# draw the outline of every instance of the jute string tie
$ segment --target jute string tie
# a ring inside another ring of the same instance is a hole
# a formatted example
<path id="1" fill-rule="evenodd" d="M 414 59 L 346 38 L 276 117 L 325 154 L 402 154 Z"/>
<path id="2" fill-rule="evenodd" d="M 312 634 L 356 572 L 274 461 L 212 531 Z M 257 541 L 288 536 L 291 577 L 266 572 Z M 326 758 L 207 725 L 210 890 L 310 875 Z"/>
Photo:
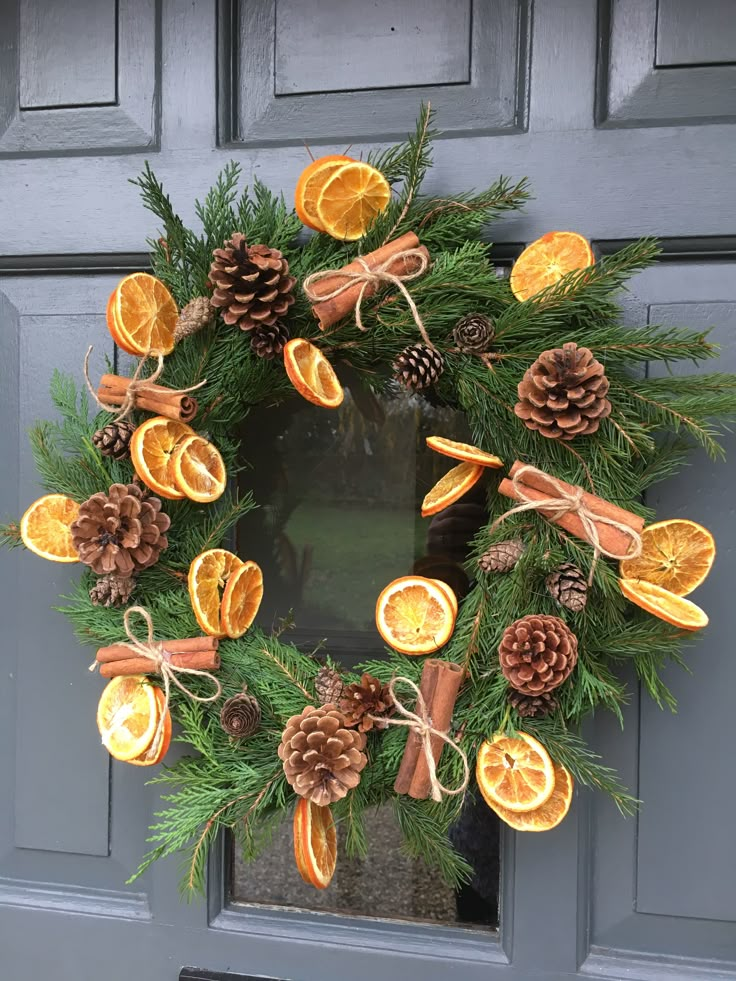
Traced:
<path id="1" fill-rule="evenodd" d="M 464 793 L 468 786 L 470 774 L 467 756 L 459 745 L 449 736 L 448 732 L 434 728 L 425 700 L 418 686 L 409 678 L 401 676 L 392 679 L 388 687 L 396 710 L 404 719 L 369 716 L 382 724 L 408 727 L 420 738 L 429 773 L 432 800 L 440 803 L 443 795 L 454 796 Z M 431 742 L 433 736 L 437 736 L 459 756 L 462 762 L 464 774 L 462 782 L 455 788 L 447 788 L 438 780 Z M 398 682 L 411 688 L 416 695 L 415 712 L 410 711 L 397 696 L 395 689 Z"/>
<path id="2" fill-rule="evenodd" d="M 303 283 L 303 291 L 312 304 L 316 304 L 337 298 L 356 284 L 361 284 L 355 307 L 355 319 L 357 327 L 365 333 L 368 329 L 363 325 L 361 310 L 363 300 L 368 286 L 393 285 L 402 293 L 412 314 L 415 323 L 426 345 L 432 349 L 436 350 L 428 335 L 416 305 L 405 284 L 422 276 L 428 270 L 429 258 L 422 249 L 410 248 L 397 253 L 372 269 L 368 265 L 361 256 L 354 260 L 362 266 L 361 270 L 333 269 L 318 271 L 307 276 Z M 320 294 L 313 289 L 314 285 L 324 280 L 336 276 L 344 277 L 344 282 L 328 293 Z M 401 273 L 391 273 L 389 269 L 395 261 L 413 259 L 418 263 L 414 271 Z"/>
<path id="3" fill-rule="evenodd" d="M 642 553 L 642 539 L 638 532 L 620 521 L 591 511 L 584 501 L 585 492 L 580 486 L 568 491 L 557 479 L 530 465 L 525 465 L 518 470 L 512 479 L 515 492 L 524 502 L 510 509 L 494 521 L 489 530 L 493 532 L 502 522 L 512 515 L 534 510 L 548 512 L 547 517 L 553 520 L 566 514 L 576 514 L 583 526 L 587 541 L 593 548 L 594 555 L 587 584 L 592 585 L 596 565 L 601 556 L 616 560 L 636 558 Z M 605 524 L 627 535 L 631 541 L 631 546 L 624 554 L 609 550 L 602 546 L 597 527 L 597 523 Z M 556 490 L 556 496 L 535 500 L 529 496 L 523 481 L 526 474 L 534 474 L 545 479 Z"/>
<path id="4" fill-rule="evenodd" d="M 155 383 L 160 377 L 164 369 L 164 356 L 160 353 L 150 353 L 141 358 L 131 379 L 120 406 L 114 406 L 101 400 L 92 385 L 89 374 L 89 361 L 93 348 L 89 346 L 84 359 L 84 375 L 88 390 L 95 403 L 104 411 L 116 413 L 113 422 L 120 422 L 127 418 L 135 408 L 136 398 L 136 393 Z M 152 373 L 144 378 L 140 378 L 145 362 L 150 357 L 157 357 L 157 365 Z M 197 384 L 186 388 L 169 391 L 173 395 L 186 395 L 197 390 L 206 384 L 206 379 Z"/>
<path id="5" fill-rule="evenodd" d="M 150 745 L 159 745 L 170 701 L 171 685 L 175 685 L 187 697 L 193 701 L 202 704 L 214 702 L 222 695 L 222 686 L 217 677 L 207 670 L 177 666 L 170 660 L 174 651 L 170 652 L 166 650 L 161 642 L 153 640 L 154 627 L 151 615 L 145 607 L 133 606 L 126 609 L 123 621 L 128 643 L 124 645 L 129 647 L 134 653 L 151 661 L 153 669 L 162 677 L 164 688 L 164 705 L 161 711 L 156 731 Z M 180 675 L 186 675 L 209 679 L 216 690 L 212 696 L 200 696 L 195 693 L 181 680 Z M 137 613 L 146 623 L 147 635 L 145 641 L 138 637 L 131 626 L 131 617 Z M 94 671 L 98 664 L 94 661 L 89 670 Z"/>

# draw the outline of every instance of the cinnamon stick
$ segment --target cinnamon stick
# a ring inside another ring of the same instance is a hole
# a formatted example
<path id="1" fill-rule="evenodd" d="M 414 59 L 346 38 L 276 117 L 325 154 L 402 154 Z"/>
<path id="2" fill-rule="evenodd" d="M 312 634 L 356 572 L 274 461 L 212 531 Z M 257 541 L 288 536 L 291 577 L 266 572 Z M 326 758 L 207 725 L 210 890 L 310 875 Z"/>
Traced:
<path id="1" fill-rule="evenodd" d="M 135 394 L 135 407 L 147 411 L 151 411 L 170 419 L 187 423 L 193 419 L 198 409 L 197 400 L 187 393 L 183 394 L 154 383 L 148 383 L 144 380 L 137 383 Z M 112 405 L 122 405 L 126 399 L 131 379 L 115 375 L 107 374 L 102 376 L 97 394 L 100 401 Z"/>
<path id="2" fill-rule="evenodd" d="M 451 662 L 435 660 L 427 663 L 437 665 L 437 678 L 435 690 L 429 706 L 429 712 L 432 728 L 441 731 L 449 731 L 455 704 L 464 675 L 464 671 L 461 665 Z M 418 757 L 414 774 L 408 792 L 410 796 L 416 799 L 427 799 L 431 793 L 431 784 L 428 761 L 423 750 Z M 439 736 L 431 735 L 431 749 L 435 764 L 438 764 L 445 744 Z"/>
<path id="3" fill-rule="evenodd" d="M 216 637 L 203 636 L 176 640 L 164 640 L 160 642 L 165 650 L 175 656 L 187 654 L 217 651 L 220 642 Z M 122 643 L 101 648 L 97 651 L 96 660 L 101 663 L 105 663 L 129 659 L 137 656 L 134 651 L 129 645 Z"/>
<path id="4" fill-rule="evenodd" d="M 102 677 L 109 678 L 139 674 L 151 674 L 156 673 L 154 663 L 148 658 L 141 656 L 132 656 L 125 659 L 101 663 L 99 672 Z M 220 657 L 218 652 L 214 650 L 171 655 L 171 664 L 176 667 L 208 671 L 217 670 L 220 666 Z"/>
<path id="5" fill-rule="evenodd" d="M 394 785 L 394 791 L 401 794 L 408 794 L 421 750 L 422 741 L 419 735 L 410 729 L 399 769 Z M 429 660 L 424 663 L 420 684 L 420 691 L 429 712 L 436 687 L 438 676 L 438 660 Z"/>
<path id="6" fill-rule="evenodd" d="M 319 327 L 323 330 L 335 324 L 345 317 L 354 309 L 360 292 L 364 288 L 364 297 L 368 298 L 374 295 L 377 289 L 376 285 L 357 282 L 333 299 L 315 302 L 312 307 L 313 314 L 319 321 Z M 408 232 L 376 250 L 361 257 L 371 271 L 404 251 L 418 248 L 429 258 L 428 250 L 420 245 L 418 237 L 412 232 Z M 354 261 L 332 276 L 327 277 L 312 287 L 316 294 L 327 295 L 346 282 L 343 272 L 364 272 L 364 267 L 360 262 Z M 387 267 L 387 271 L 394 275 L 405 275 L 416 271 L 420 265 L 417 257 L 398 258 Z"/>

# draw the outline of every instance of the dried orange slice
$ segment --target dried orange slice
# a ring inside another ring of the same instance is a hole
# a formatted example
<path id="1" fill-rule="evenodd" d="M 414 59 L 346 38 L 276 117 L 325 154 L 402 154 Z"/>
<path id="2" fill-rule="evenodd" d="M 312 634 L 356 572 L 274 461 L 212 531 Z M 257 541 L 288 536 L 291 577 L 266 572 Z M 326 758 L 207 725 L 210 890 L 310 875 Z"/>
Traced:
<path id="1" fill-rule="evenodd" d="M 109 328 L 115 342 L 127 353 L 139 356 L 150 354 L 169 354 L 174 348 L 174 331 L 178 315 L 177 305 L 165 285 L 155 277 L 147 273 L 137 272 L 125 277 L 117 287 L 108 303 L 107 319 Z"/>
<path id="2" fill-rule="evenodd" d="M 453 611 L 453 615 L 457 618 L 459 607 L 457 597 L 451 586 L 444 581 L 439 579 L 431 579 L 430 581 L 436 584 L 446 595 L 449 601 Z"/>
<path id="3" fill-rule="evenodd" d="M 224 589 L 221 605 L 221 628 L 229 638 L 237 638 L 243 635 L 252 624 L 258 612 L 263 596 L 263 577 L 261 568 L 254 561 L 246 561 L 231 573 Z"/>
<path id="4" fill-rule="evenodd" d="M 552 795 L 555 785 L 554 765 L 545 748 L 535 739 L 526 733 L 519 731 L 514 738 L 498 733 L 479 747 L 476 769 L 476 779 L 482 794 L 489 806 L 500 805 L 514 812 L 526 812 L 542 806 Z"/>
<path id="5" fill-rule="evenodd" d="M 470 444 L 455 441 L 439 436 L 431 436 L 426 438 L 426 445 L 431 449 L 446 456 L 466 462 L 474 463 L 484 467 L 499 468 L 503 466 L 503 461 L 498 457 Z"/>
<path id="6" fill-rule="evenodd" d="M 351 162 L 352 158 L 342 155 L 328 155 L 319 158 L 310 163 L 302 172 L 298 180 L 295 191 L 295 212 L 303 224 L 310 228 L 320 232 L 325 230 L 319 220 L 316 209 L 317 201 L 326 182 L 340 166 L 347 162 Z"/>
<path id="7" fill-rule="evenodd" d="M 284 363 L 287 375 L 299 394 L 309 401 L 322 407 L 336 408 L 343 402 L 344 392 L 330 363 L 318 348 L 304 338 L 294 338 L 287 343 L 284 349 Z"/>
<path id="8" fill-rule="evenodd" d="M 78 518 L 79 504 L 66 496 L 59 494 L 49 494 L 37 499 L 24 513 L 20 522 L 20 533 L 23 543 L 29 550 L 42 557 L 55 562 L 70 563 L 79 561 L 79 556 L 73 544 L 70 526 Z"/>
<path id="9" fill-rule="evenodd" d="M 337 239 L 351 241 L 361 238 L 369 228 L 378 214 L 386 208 L 390 200 L 391 190 L 387 180 L 378 170 L 365 162 L 353 161 L 341 166 L 330 176 L 323 186 L 316 204 L 318 221 L 325 232 Z"/>
<path id="10" fill-rule="evenodd" d="M 446 590 L 432 580 L 415 576 L 407 576 L 396 579 L 383 589 L 376 603 L 376 626 L 383 640 L 397 651 L 412 655 L 420 655 L 432 653 L 447 643 L 453 633 L 455 622 L 455 610 Z"/>
<path id="11" fill-rule="evenodd" d="M 130 441 L 131 460 L 138 476 L 148 487 L 162 497 L 169 499 L 183 499 L 186 495 L 179 489 L 173 462 L 174 452 L 182 441 L 196 434 L 187 424 L 157 416 L 147 420 L 137 427 Z"/>
<path id="12" fill-rule="evenodd" d="M 129 761 L 137 757 L 148 749 L 154 736 L 158 720 L 158 711 L 154 688 L 144 674 L 113 678 L 106 686 L 100 698 L 97 713 L 97 725 L 104 746 L 115 759 Z"/>
<path id="13" fill-rule="evenodd" d="M 639 579 L 662 587 L 679 596 L 686 596 L 704 581 L 711 569 L 716 553 L 716 546 L 712 535 L 706 528 L 692 521 L 684 519 L 671 519 L 652 524 L 641 532 L 642 552 L 637 558 L 623 560 L 620 564 L 620 574 L 623 579 Z"/>
<path id="14" fill-rule="evenodd" d="M 422 517 L 434 515 L 459 499 L 476 484 L 483 474 L 485 467 L 476 463 L 463 462 L 446 473 L 434 486 L 425 497 L 422 503 L 421 512 Z"/>
<path id="15" fill-rule="evenodd" d="M 525 248 L 513 266 L 509 280 L 511 289 L 515 297 L 521 301 L 529 299 L 548 287 L 552 286 L 568 273 L 593 265 L 595 260 L 591 246 L 587 239 L 575 232 L 554 231 L 545 234 Z"/>
<path id="16" fill-rule="evenodd" d="M 553 793 L 544 804 L 530 811 L 515 812 L 486 798 L 486 802 L 504 822 L 514 829 L 519 831 L 540 832 L 550 830 L 559 825 L 568 813 L 573 796 L 574 782 L 571 774 L 561 765 L 553 763 L 555 781 Z"/>
<path id="17" fill-rule="evenodd" d="M 172 721 L 170 711 L 166 708 L 166 714 L 158 738 L 156 736 L 161 715 L 164 709 L 165 699 L 164 692 L 160 689 L 154 689 L 157 708 L 156 730 L 154 730 L 154 736 L 149 746 L 143 753 L 127 762 L 137 766 L 151 766 L 161 762 L 170 748 L 172 733 Z"/>
<path id="18" fill-rule="evenodd" d="M 191 563 L 188 575 L 188 590 L 194 614 L 202 630 L 210 636 L 221 637 L 227 636 L 221 624 L 221 612 L 222 598 L 225 588 L 232 573 L 243 565 L 242 559 L 225 549 L 217 548 L 201 552 Z"/>
<path id="19" fill-rule="evenodd" d="M 694 603 L 658 585 L 640 580 L 618 579 L 622 593 L 632 602 L 657 617 L 684 630 L 695 631 L 708 625 L 709 619 L 706 613 Z"/>
<path id="20" fill-rule="evenodd" d="M 171 469 L 177 490 L 189 499 L 202 503 L 209 503 L 218 499 L 226 489 L 227 474 L 224 462 L 221 455 L 214 445 L 201 436 L 193 434 L 182 439 L 177 443 L 171 456 Z"/>
<path id="21" fill-rule="evenodd" d="M 335 824 L 329 806 L 319 806 L 303 797 L 297 804 L 294 815 L 293 824 L 294 853 L 298 870 L 304 881 L 321 890 L 330 884 L 335 870 L 337 858 L 337 838 Z"/>

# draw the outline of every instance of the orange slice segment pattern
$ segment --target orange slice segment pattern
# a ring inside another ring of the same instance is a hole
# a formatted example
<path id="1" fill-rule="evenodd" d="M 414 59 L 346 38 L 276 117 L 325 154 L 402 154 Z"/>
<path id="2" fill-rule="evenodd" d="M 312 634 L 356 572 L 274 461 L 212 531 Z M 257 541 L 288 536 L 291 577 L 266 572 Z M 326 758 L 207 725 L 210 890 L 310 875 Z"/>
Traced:
<path id="1" fill-rule="evenodd" d="M 321 807 L 306 799 L 301 799 L 296 806 L 293 823 L 294 852 L 298 870 L 304 881 L 316 888 L 323 889 L 329 885 L 334 874 L 337 858 L 337 838 L 335 824 L 329 806 Z"/>
<path id="2" fill-rule="evenodd" d="M 512 292 L 517 300 L 523 301 L 531 298 L 543 290 L 554 285 L 568 273 L 593 265 L 595 260 L 590 243 L 581 235 L 574 232 L 554 231 L 545 234 L 525 248 L 513 266 L 509 281 Z"/>
<path id="3" fill-rule="evenodd" d="M 539 807 L 549 799 L 554 791 L 555 781 L 553 764 L 545 748 L 534 738 L 523 732 L 518 732 L 515 738 L 499 734 L 481 744 L 478 753 L 476 771 L 477 782 L 483 796 L 489 806 L 500 805 L 514 812 L 527 812 Z"/>
<path id="4" fill-rule="evenodd" d="M 294 338 L 287 343 L 284 349 L 284 364 L 288 377 L 300 395 L 314 404 L 328 408 L 335 408 L 341 404 L 344 398 L 344 392 L 330 363 L 318 348 L 303 338 Z"/>
<path id="5" fill-rule="evenodd" d="M 103 691 L 98 705 L 97 723 L 103 744 L 113 758 L 123 761 L 129 761 L 139 756 L 147 750 L 154 736 L 158 718 L 158 712 L 155 690 L 146 675 L 131 675 L 112 679 Z"/>
<path id="6" fill-rule="evenodd" d="M 452 635 L 455 623 L 455 608 L 448 595 L 446 587 L 438 585 L 434 580 L 413 576 L 408 576 L 393 580 L 381 593 L 376 604 L 376 626 L 383 640 L 397 651 L 412 655 L 422 655 L 432 653 L 446 644 Z"/>
<path id="7" fill-rule="evenodd" d="M 503 461 L 498 457 L 470 444 L 459 442 L 438 436 L 431 436 L 426 438 L 426 445 L 431 449 L 439 453 L 455 459 L 480 465 L 484 467 L 499 468 L 503 466 Z"/>
<path id="8" fill-rule="evenodd" d="M 560 765 L 553 763 L 555 780 L 554 789 L 548 800 L 540 806 L 530 811 L 516 812 L 486 799 L 486 801 L 500 818 L 512 828 L 519 831 L 537 832 L 548 831 L 559 825 L 567 814 L 573 797 L 574 783 L 572 776 L 565 768 Z"/>
<path id="9" fill-rule="evenodd" d="M 710 572 L 716 553 L 716 546 L 712 535 L 706 528 L 692 521 L 683 519 L 672 519 L 659 522 L 646 527 L 641 534 L 642 550 L 638 558 L 623 560 L 620 564 L 620 574 L 623 579 L 640 580 L 657 585 L 679 596 L 686 596 L 700 585 Z"/>
<path id="10" fill-rule="evenodd" d="M 174 332 L 178 316 L 178 308 L 166 286 L 155 277 L 143 272 L 136 272 L 124 278 L 114 292 L 108 307 L 108 326 L 116 343 L 128 353 L 139 356 L 170 353 L 174 347 Z"/>
<path id="11" fill-rule="evenodd" d="M 193 611 L 202 630 L 208 635 L 221 638 L 226 635 L 221 623 L 221 611 L 222 597 L 229 578 L 235 570 L 243 565 L 242 559 L 227 550 L 216 548 L 200 553 L 191 563 L 188 576 L 188 589 Z"/>
<path id="12" fill-rule="evenodd" d="M 246 561 L 232 572 L 224 589 L 221 606 L 221 628 L 229 638 L 237 638 L 245 634 L 257 615 L 263 596 L 263 576 L 260 568 L 254 561 Z"/>
<path id="13" fill-rule="evenodd" d="M 159 416 L 147 420 L 136 429 L 130 441 L 131 460 L 138 476 L 148 487 L 162 497 L 173 500 L 182 499 L 186 496 L 178 487 L 173 460 L 174 453 L 180 443 L 187 438 L 195 435 L 193 430 L 186 424 Z"/>
<path id="14" fill-rule="evenodd" d="M 189 499 L 202 503 L 209 503 L 218 499 L 226 489 L 227 473 L 222 456 L 212 443 L 198 435 L 191 435 L 181 440 L 176 446 L 171 458 L 171 466 L 177 490 Z"/>
<path id="15" fill-rule="evenodd" d="M 483 474 L 485 467 L 476 463 L 463 462 L 446 473 L 433 487 L 424 498 L 421 509 L 422 517 L 434 515 L 462 497 L 478 482 Z"/>
<path id="16" fill-rule="evenodd" d="M 316 205 L 318 220 L 325 232 L 337 239 L 351 241 L 361 238 L 371 226 L 377 215 L 388 206 L 392 191 L 385 177 L 369 164 L 357 161 L 341 165 L 329 178 L 323 186 Z"/>
<path id="17" fill-rule="evenodd" d="M 695 631 L 707 626 L 709 621 L 707 614 L 694 603 L 653 583 L 648 583 L 641 580 L 619 579 L 619 585 L 624 596 L 632 602 L 653 615 L 684 630 Z"/>
<path id="18" fill-rule="evenodd" d="M 66 496 L 59 494 L 50 494 L 37 499 L 26 511 L 20 520 L 20 535 L 25 546 L 37 555 L 52 561 L 64 563 L 79 562 L 79 556 L 73 544 L 70 525 L 77 519 L 79 512 L 79 504 Z"/>
<path id="19" fill-rule="evenodd" d="M 318 158 L 308 165 L 303 171 L 298 180 L 295 191 L 295 212 L 304 225 L 314 230 L 323 232 L 325 228 L 321 225 L 317 212 L 317 203 L 326 182 L 335 172 L 343 164 L 353 159 L 342 155 L 329 155 Z"/>

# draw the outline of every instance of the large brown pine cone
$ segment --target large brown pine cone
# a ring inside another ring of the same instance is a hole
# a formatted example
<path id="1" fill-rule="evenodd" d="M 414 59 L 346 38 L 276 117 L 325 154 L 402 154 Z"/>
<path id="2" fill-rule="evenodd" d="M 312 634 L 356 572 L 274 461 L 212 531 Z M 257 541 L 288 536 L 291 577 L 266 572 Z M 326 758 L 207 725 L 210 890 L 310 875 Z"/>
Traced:
<path id="1" fill-rule="evenodd" d="M 356 726 L 361 731 L 366 732 L 371 730 L 374 726 L 378 729 L 385 729 L 388 724 L 384 721 L 394 710 L 394 701 L 389 690 L 389 686 L 384 684 L 378 679 L 365 672 L 359 682 L 353 683 L 345 688 L 339 702 L 339 708 L 348 727 Z"/>
<path id="2" fill-rule="evenodd" d="M 161 501 L 152 495 L 144 498 L 141 488 L 133 484 L 113 484 L 107 494 L 101 492 L 93 495 L 80 506 L 79 515 L 71 526 L 72 539 L 81 561 L 89 566 L 99 575 L 114 573 L 125 578 L 154 564 L 169 543 L 165 534 L 170 525 L 170 519 L 161 509 Z"/>
<path id="3" fill-rule="evenodd" d="M 600 421 L 611 413 L 611 404 L 606 397 L 609 387 L 603 365 L 597 361 L 591 351 L 574 343 L 567 343 L 561 348 L 545 351 L 527 371 L 518 386 L 519 401 L 514 408 L 516 415 L 523 420 L 526 426 L 549 438 L 560 438 L 569 442 L 576 436 L 594 433 L 599 427 Z"/>
<path id="4" fill-rule="evenodd" d="M 307 706 L 302 713 L 288 719 L 278 751 L 287 780 L 297 794 L 320 806 L 327 806 L 342 798 L 359 784 L 361 772 L 367 764 L 367 758 L 364 752 L 366 737 L 362 732 L 346 728 L 343 717 L 334 704 L 329 703 L 321 707 Z"/>
<path id="5" fill-rule="evenodd" d="M 536 695 L 553 690 L 567 679 L 577 662 L 578 650 L 577 637 L 560 618 L 546 615 L 530 615 L 517 620 L 504 630 L 499 649 L 499 656 L 502 672 L 513 688 L 525 694 Z"/>
<path id="6" fill-rule="evenodd" d="M 238 324 L 242 330 L 251 330 L 263 324 L 273 326 L 294 302 L 293 289 L 297 280 L 289 274 L 289 264 L 280 251 L 261 244 L 248 246 L 243 233 L 235 232 L 223 247 L 213 250 L 214 259 L 210 268 L 209 278 L 215 287 L 210 301 L 213 307 L 223 308 L 222 318 L 226 324 Z"/>

